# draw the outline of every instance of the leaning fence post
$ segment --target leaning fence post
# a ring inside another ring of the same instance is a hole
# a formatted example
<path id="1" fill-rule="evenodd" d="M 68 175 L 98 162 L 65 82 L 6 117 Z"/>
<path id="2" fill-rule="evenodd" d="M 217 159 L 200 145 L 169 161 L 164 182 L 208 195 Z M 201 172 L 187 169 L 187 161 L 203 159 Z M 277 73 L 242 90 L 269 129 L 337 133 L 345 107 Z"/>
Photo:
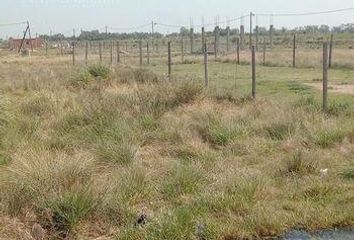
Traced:
<path id="1" fill-rule="evenodd" d="M 326 112 L 327 112 L 328 108 L 328 43 L 323 43 L 323 111 Z"/>
<path id="2" fill-rule="evenodd" d="M 332 66 L 332 59 L 333 43 L 333 34 L 331 34 L 330 39 L 329 52 L 328 67 L 329 68 L 333 67 Z"/>
<path id="3" fill-rule="evenodd" d="M 209 83 L 208 74 L 208 54 L 207 45 L 205 42 L 203 47 L 204 55 L 204 71 L 205 83 L 205 87 L 208 87 Z"/>
<path id="4" fill-rule="evenodd" d="M 171 64 L 172 60 L 171 53 L 171 43 L 169 40 L 168 45 L 168 76 L 170 80 L 171 76 L 171 71 L 172 73 L 171 68 Z"/>
<path id="5" fill-rule="evenodd" d="M 255 46 L 252 46 L 252 75 L 252 96 L 254 100 L 256 97 L 256 67 L 255 50 Z"/>

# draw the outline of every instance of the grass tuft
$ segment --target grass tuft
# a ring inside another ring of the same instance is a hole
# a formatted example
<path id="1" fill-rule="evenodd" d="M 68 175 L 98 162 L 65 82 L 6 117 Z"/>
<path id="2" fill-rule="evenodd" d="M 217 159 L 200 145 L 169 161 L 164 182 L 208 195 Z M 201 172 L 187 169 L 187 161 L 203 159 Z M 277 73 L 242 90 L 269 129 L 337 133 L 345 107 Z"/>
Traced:
<path id="1" fill-rule="evenodd" d="M 99 77 L 103 79 L 108 79 L 110 77 L 111 71 L 109 67 L 105 65 L 99 64 L 95 64 L 97 65 L 92 65 L 87 68 L 88 73 L 92 75 L 92 76 L 96 78 Z"/>
<path id="2" fill-rule="evenodd" d="M 322 148 L 327 148 L 331 147 L 335 144 L 337 143 L 341 143 L 344 139 L 345 138 L 345 134 L 342 130 L 338 129 L 330 129 L 328 130 L 323 130 L 317 133 L 316 134 L 314 138 L 315 138 L 315 144 L 321 147 Z"/>
<path id="3" fill-rule="evenodd" d="M 304 153 L 300 151 L 296 151 L 291 157 L 286 159 L 286 163 L 284 173 L 287 175 L 297 175 L 301 176 L 315 173 L 318 168 L 318 162 L 313 159 L 313 157 L 310 157 L 309 154 L 304 154 Z"/>

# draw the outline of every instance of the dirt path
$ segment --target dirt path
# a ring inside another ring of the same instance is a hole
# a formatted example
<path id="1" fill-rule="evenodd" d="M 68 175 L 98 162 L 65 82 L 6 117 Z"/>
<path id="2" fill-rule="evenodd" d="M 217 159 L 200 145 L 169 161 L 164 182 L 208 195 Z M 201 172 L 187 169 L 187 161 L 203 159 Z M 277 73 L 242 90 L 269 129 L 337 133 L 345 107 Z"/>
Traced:
<path id="1" fill-rule="evenodd" d="M 354 95 L 354 85 L 350 85 L 344 84 L 343 85 L 329 84 L 329 91 L 335 93 L 352 94 Z M 310 86 L 316 88 L 314 89 L 322 90 L 322 83 L 306 83 L 306 85 Z"/>

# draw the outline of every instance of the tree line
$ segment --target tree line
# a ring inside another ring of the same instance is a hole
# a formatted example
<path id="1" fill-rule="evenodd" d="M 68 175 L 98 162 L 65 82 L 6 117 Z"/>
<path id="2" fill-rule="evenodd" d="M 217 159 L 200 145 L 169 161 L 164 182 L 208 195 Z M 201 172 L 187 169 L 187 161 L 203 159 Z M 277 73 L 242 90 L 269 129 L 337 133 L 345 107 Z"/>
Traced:
<path id="1" fill-rule="evenodd" d="M 115 39 L 121 40 L 134 39 L 148 39 L 152 37 L 155 39 L 166 37 L 188 37 L 190 34 L 190 29 L 183 27 L 177 32 L 171 33 L 170 34 L 154 33 L 153 35 L 149 32 L 118 33 L 105 32 L 101 32 L 98 30 L 86 31 L 82 31 L 79 36 L 75 36 L 67 37 L 60 33 L 53 35 L 40 35 L 41 38 L 51 41 L 70 40 L 76 40 L 95 41 Z M 347 24 L 343 24 L 338 26 L 330 27 L 326 25 L 310 25 L 296 28 L 292 29 L 282 28 L 278 29 L 274 28 L 273 29 L 275 35 L 280 35 L 286 33 L 318 34 L 331 33 L 354 33 L 354 23 L 349 23 Z M 218 28 L 220 36 L 226 36 L 228 32 L 232 35 L 239 34 L 239 28 Z M 269 28 L 263 27 L 259 27 L 258 32 L 261 36 L 269 34 Z M 214 35 L 214 31 L 207 31 L 204 33 L 208 36 L 209 35 Z M 199 36 L 202 34 L 200 32 L 195 34 L 195 36 Z M 256 30 L 254 27 L 254 31 Z"/>

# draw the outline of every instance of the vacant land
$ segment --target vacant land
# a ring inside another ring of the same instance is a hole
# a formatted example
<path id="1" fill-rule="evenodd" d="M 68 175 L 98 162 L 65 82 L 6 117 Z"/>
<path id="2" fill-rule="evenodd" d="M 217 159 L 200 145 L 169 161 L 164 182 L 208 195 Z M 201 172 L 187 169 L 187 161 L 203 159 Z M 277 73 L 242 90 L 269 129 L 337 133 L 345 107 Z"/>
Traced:
<path id="1" fill-rule="evenodd" d="M 354 98 L 352 94 L 330 93 L 330 105 L 328 114 L 321 113 L 320 92 L 310 84 L 321 82 L 321 70 L 312 68 L 293 69 L 286 67 L 257 67 L 257 100 L 250 99 L 250 67 L 246 64 L 237 66 L 232 62 L 212 62 L 209 67 L 211 86 L 207 89 L 202 88 L 203 66 L 199 63 L 173 65 L 172 79 L 167 81 L 165 64 L 155 64 L 148 68 L 131 68 L 123 65 L 112 68 L 100 65 L 86 67 L 70 67 L 70 59 L 37 57 L 0 59 L 0 239 L 33 239 L 33 232 L 43 232 L 48 239 L 250 239 L 281 235 L 293 229 L 314 230 L 354 227 Z M 354 71 L 344 68 L 330 70 L 330 79 L 333 84 L 354 84 Z"/>

